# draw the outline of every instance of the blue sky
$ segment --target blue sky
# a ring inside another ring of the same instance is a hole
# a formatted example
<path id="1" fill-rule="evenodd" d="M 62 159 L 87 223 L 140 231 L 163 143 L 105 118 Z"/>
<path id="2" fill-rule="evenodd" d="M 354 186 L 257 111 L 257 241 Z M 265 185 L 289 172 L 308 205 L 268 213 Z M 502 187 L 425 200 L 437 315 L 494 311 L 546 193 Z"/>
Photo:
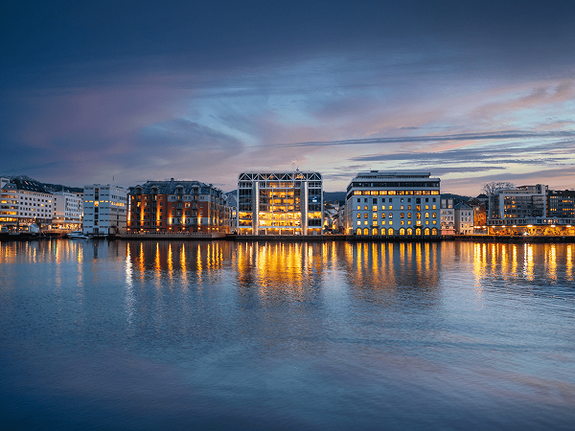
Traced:
<path id="1" fill-rule="evenodd" d="M 153 179 L 194 179 L 214 184 L 226 191 L 235 188 L 239 172 L 254 170 L 317 170 L 324 174 L 324 190 L 343 190 L 359 170 L 425 170 L 442 179 L 442 191 L 477 195 L 485 182 L 508 181 L 518 184 L 544 183 L 556 188 L 575 188 L 575 2 L 463 2 L 459 1 L 199 2 L 53 2 L 13 2 L 0 13 L 0 175 L 26 174 L 41 181 L 80 186 L 91 183 L 112 183 L 131 186 Z"/>

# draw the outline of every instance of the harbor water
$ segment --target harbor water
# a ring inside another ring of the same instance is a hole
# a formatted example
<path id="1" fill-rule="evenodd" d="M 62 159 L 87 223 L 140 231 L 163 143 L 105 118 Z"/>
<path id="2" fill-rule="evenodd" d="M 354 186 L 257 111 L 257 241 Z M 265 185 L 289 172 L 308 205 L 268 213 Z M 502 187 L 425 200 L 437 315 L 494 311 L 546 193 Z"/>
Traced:
<path id="1" fill-rule="evenodd" d="M 467 242 L 397 243 L 198 241 L 96 241 L 59 239 L 0 243 L 0 430 L 393 430 L 575 430 L 575 244 L 491 244 Z"/>

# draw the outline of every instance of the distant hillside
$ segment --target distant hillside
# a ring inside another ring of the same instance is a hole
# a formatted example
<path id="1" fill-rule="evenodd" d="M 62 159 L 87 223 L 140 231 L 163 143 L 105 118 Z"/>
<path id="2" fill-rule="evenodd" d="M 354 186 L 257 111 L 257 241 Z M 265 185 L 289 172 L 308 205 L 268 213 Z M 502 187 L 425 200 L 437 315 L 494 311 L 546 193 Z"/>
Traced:
<path id="1" fill-rule="evenodd" d="M 24 175 L 16 175 L 12 176 L 7 176 L 12 183 L 17 183 L 20 187 L 25 188 L 36 189 L 41 191 L 52 192 L 62 192 L 79 193 L 83 193 L 83 188 L 77 187 L 71 187 L 58 184 L 43 183 L 35 179 L 28 177 Z"/>
<path id="2" fill-rule="evenodd" d="M 444 199 L 453 199 L 454 203 L 461 202 L 466 202 L 472 198 L 473 197 L 449 193 L 441 193 L 441 197 Z"/>
<path id="3" fill-rule="evenodd" d="M 345 205 L 346 193 L 347 192 L 343 191 L 341 192 L 324 192 L 324 202 L 331 201 L 338 201 L 341 205 Z"/>

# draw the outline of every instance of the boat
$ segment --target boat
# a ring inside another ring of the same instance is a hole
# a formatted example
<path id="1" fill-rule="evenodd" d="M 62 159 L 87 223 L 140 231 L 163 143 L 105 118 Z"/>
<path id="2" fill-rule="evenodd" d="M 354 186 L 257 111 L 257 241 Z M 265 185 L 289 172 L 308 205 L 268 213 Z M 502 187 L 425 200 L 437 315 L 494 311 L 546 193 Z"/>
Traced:
<path id="1" fill-rule="evenodd" d="M 84 235 L 85 234 L 81 231 L 74 231 L 69 233 L 68 232 L 67 237 L 70 239 L 88 239 L 88 236 Z"/>

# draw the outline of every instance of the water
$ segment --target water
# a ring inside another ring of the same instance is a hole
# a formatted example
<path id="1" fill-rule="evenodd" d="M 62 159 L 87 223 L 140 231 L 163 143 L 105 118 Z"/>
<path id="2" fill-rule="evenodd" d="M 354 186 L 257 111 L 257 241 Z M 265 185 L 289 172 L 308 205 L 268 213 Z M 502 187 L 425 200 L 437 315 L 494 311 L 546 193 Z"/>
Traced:
<path id="1" fill-rule="evenodd" d="M 306 430 L 372 429 L 400 430 L 575 429 L 575 244 L 374 243 L 308 243 L 81 241 L 53 241 L 0 243 L 0 417 L 2 430 L 202 430 L 233 429 L 238 430 L 291 429 Z"/>

